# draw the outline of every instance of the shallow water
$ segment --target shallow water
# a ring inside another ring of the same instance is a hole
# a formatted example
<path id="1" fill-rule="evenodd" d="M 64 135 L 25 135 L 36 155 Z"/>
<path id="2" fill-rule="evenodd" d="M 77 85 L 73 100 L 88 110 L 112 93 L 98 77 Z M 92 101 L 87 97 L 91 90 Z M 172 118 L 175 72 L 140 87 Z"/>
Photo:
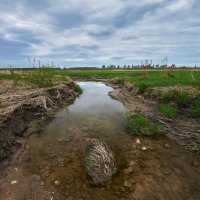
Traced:
<path id="1" fill-rule="evenodd" d="M 163 137 L 152 139 L 140 138 L 141 144 L 136 144 L 136 138 L 128 134 L 125 127 L 125 109 L 121 103 L 110 98 L 107 93 L 113 89 L 104 84 L 95 82 L 81 82 L 79 83 L 83 90 L 83 94 L 76 100 L 74 104 L 57 112 L 56 116 L 47 126 L 41 136 L 33 135 L 28 141 L 26 150 L 16 166 L 12 166 L 8 171 L 6 176 L 1 181 L 3 197 L 9 199 L 64 199 L 77 200 L 81 199 L 96 200 L 106 199 L 110 200 L 121 199 L 200 199 L 200 161 L 198 155 L 187 151 L 175 142 Z M 90 183 L 90 177 L 87 176 L 84 166 L 84 158 L 86 147 L 92 138 L 97 138 L 106 140 L 111 146 L 117 159 L 118 171 L 111 181 L 101 186 L 95 186 Z M 12 180 L 18 180 L 17 184 L 10 185 Z M 145 151 L 141 150 L 144 146 L 148 149 Z M 125 169 L 130 169 L 128 174 Z M 54 181 L 58 181 L 57 186 Z"/>

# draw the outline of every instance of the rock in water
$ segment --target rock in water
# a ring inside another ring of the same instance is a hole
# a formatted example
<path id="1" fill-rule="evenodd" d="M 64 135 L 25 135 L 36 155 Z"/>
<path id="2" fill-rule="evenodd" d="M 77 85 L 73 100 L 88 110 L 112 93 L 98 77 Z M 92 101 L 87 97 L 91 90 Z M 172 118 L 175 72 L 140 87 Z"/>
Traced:
<path id="1" fill-rule="evenodd" d="M 94 139 L 88 147 L 86 159 L 85 157 L 85 163 L 88 174 L 92 177 L 93 181 L 95 184 L 99 184 L 104 183 L 110 180 L 112 177 L 117 171 L 116 162 L 113 154 L 109 146 L 104 141 L 100 140 Z"/>

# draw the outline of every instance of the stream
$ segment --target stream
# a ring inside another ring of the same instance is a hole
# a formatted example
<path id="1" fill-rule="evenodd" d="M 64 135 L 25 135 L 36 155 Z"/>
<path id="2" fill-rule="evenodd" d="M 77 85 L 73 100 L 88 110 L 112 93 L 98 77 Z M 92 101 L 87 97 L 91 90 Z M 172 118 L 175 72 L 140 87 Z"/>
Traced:
<path id="1" fill-rule="evenodd" d="M 0 200 L 21 200 L 25 199 L 36 200 L 44 199 L 59 200 L 116 200 L 120 199 L 153 200 L 181 200 L 185 199 L 190 200 L 195 200 L 200 199 L 200 160 L 199 155 L 186 150 L 175 142 L 164 136 L 153 138 L 137 137 L 130 134 L 126 131 L 125 118 L 126 112 L 124 106 L 119 102 L 109 97 L 108 94 L 113 89 L 100 82 L 78 82 L 83 90 L 83 94 L 77 98 L 74 104 L 58 111 L 55 116 L 48 124 L 41 135 L 33 135 L 28 139 L 25 150 L 16 164 L 16 166 L 10 166 L 4 175 L 0 180 Z M 87 175 L 84 165 L 84 158 L 87 146 L 92 138 L 103 139 L 108 143 L 113 151 L 117 161 L 118 172 L 113 176 L 112 180 L 103 185 L 95 185 L 91 184 L 90 179 Z M 140 144 L 135 143 L 138 138 L 140 140 Z"/>

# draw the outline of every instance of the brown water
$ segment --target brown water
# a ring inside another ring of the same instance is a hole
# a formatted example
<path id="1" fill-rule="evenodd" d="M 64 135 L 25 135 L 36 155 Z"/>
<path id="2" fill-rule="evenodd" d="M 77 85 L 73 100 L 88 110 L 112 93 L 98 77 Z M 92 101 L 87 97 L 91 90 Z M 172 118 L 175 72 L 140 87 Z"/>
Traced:
<path id="1" fill-rule="evenodd" d="M 125 109 L 121 103 L 112 99 L 106 94 L 113 89 L 101 83 L 91 82 L 81 82 L 79 83 L 83 90 L 83 94 L 76 100 L 74 104 L 59 111 L 54 118 L 48 125 L 41 136 L 34 135 L 27 141 L 27 148 L 15 166 L 10 167 L 5 175 L 0 181 L 0 199 L 14 199 L 18 200 L 29 199 L 35 199 L 87 200 L 148 199 L 152 200 L 161 199 L 172 199 L 176 200 L 183 199 L 200 199 L 200 162 L 199 155 L 187 151 L 175 142 L 170 140 L 163 136 L 155 139 L 139 138 L 142 144 L 136 144 L 136 137 L 129 135 L 126 131 L 124 117 L 125 119 Z M 118 168 L 118 172 L 111 181 L 104 185 L 100 186 L 95 186 L 90 183 L 90 179 L 87 175 L 83 163 L 86 147 L 92 138 L 98 138 L 106 140 L 111 146 L 117 159 Z M 17 184 L 10 184 L 14 180 L 18 180 Z M 142 150 L 143 146 L 147 148 L 147 151 Z"/>

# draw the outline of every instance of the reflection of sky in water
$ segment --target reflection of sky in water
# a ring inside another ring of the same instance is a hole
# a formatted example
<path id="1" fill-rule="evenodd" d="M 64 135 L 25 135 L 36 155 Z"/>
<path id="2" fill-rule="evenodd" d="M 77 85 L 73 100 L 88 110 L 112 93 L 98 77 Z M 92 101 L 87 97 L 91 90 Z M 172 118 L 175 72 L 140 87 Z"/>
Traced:
<path id="1" fill-rule="evenodd" d="M 73 123 L 80 127 L 85 126 L 89 126 L 95 131 L 101 130 L 101 133 L 105 128 L 105 131 L 110 132 L 121 132 L 123 128 L 124 122 L 124 109 L 123 105 L 119 102 L 113 99 L 108 96 L 108 92 L 114 90 L 110 87 L 109 87 L 104 84 L 95 82 L 80 82 L 79 84 L 83 90 L 83 94 L 77 98 L 73 105 L 67 107 L 58 112 L 55 117 L 53 121 L 48 125 L 47 129 L 46 129 L 48 133 L 53 133 L 57 132 L 58 133 L 68 129 Z"/>
<path id="2" fill-rule="evenodd" d="M 73 112 L 81 112 L 83 111 L 89 114 L 98 113 L 106 113 L 114 111 L 123 111 L 123 106 L 117 101 L 113 100 L 108 96 L 108 92 L 112 91 L 112 88 L 105 85 L 101 83 L 89 82 L 81 82 L 80 85 L 83 89 L 83 94 L 75 103 L 75 104 L 69 107 L 69 110 Z"/>

